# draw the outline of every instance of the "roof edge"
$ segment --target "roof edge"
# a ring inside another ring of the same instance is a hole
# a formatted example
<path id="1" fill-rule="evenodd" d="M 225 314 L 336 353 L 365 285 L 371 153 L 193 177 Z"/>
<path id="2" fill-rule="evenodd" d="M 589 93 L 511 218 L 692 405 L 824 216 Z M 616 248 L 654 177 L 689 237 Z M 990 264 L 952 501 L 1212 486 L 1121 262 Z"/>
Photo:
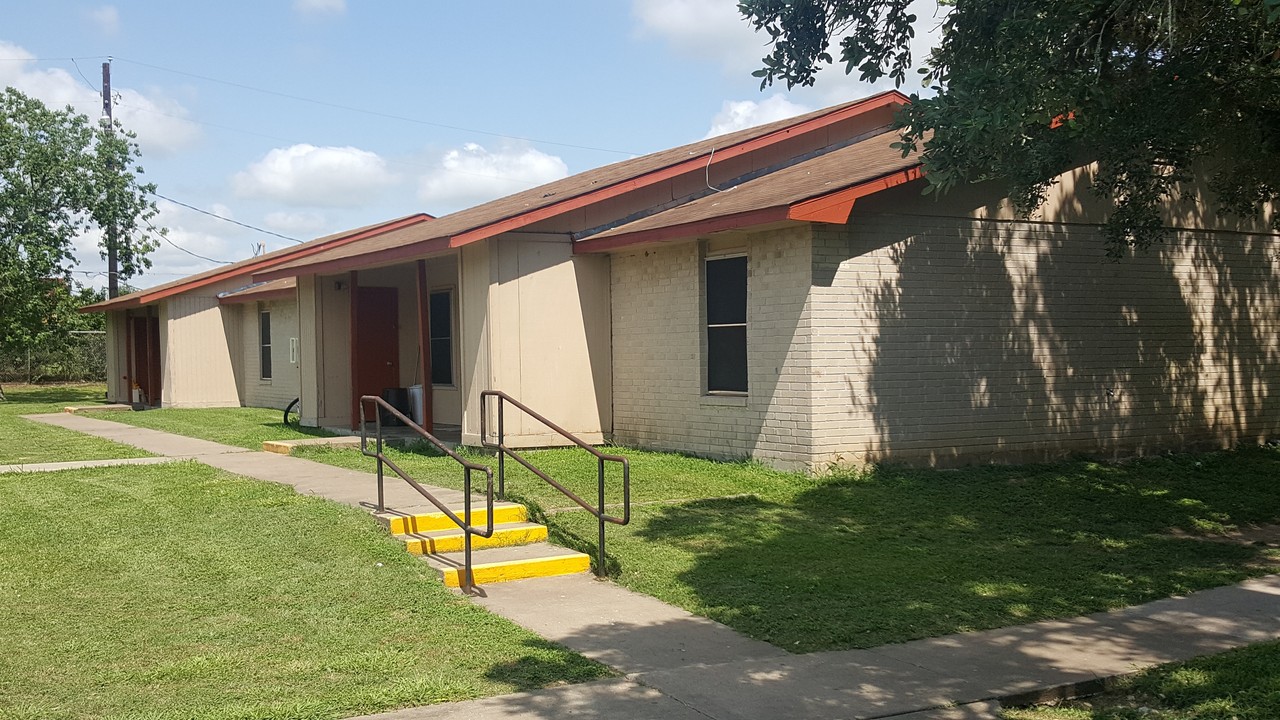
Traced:
<path id="1" fill-rule="evenodd" d="M 100 312 L 129 308 L 151 303 L 240 275 L 254 272 L 258 269 L 272 267 L 308 255 L 316 253 L 372 236 L 435 219 L 427 213 L 418 213 L 413 215 L 384 222 L 358 232 L 339 236 L 323 242 L 313 241 L 292 249 L 286 253 L 256 262 L 252 258 L 229 266 L 222 271 L 155 291 L 144 290 L 82 307 L 78 310 L 85 313 Z"/>

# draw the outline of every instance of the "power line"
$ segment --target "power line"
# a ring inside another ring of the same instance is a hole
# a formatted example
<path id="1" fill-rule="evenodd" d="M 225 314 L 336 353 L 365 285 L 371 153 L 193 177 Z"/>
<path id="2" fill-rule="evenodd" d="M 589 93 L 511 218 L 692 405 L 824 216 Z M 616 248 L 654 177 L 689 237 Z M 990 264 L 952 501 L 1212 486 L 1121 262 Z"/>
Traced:
<path id="1" fill-rule="evenodd" d="M 118 57 L 114 59 L 144 67 L 221 84 L 236 88 L 342 110 L 422 125 L 527 142 L 586 150 L 611 153 L 631 156 L 639 153 L 614 149 L 560 142 L 494 132 L 435 122 L 325 101 L 257 87 L 128 59 Z"/>
<path id="2" fill-rule="evenodd" d="M 75 58 L 69 58 L 78 73 L 88 87 L 96 93 L 98 93 L 101 88 L 94 86 L 84 74 L 78 64 Z"/>
<path id="3" fill-rule="evenodd" d="M 212 212 L 168 197 L 156 192 L 150 193 L 159 198 L 205 215 L 258 232 L 288 240 L 295 243 L 302 244 L 306 241 L 301 240 L 232 219 Z"/>

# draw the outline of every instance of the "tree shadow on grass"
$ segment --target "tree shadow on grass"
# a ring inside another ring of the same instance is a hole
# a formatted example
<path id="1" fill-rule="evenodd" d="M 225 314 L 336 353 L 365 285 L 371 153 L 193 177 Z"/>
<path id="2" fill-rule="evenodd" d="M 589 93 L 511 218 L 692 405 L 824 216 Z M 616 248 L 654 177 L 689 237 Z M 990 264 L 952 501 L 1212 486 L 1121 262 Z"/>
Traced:
<path id="1" fill-rule="evenodd" d="M 674 592 L 692 594 L 699 612 L 752 636 L 796 652 L 860 647 L 1083 614 L 1230 583 L 1261 573 L 1268 551 L 1260 546 L 1216 541 L 1201 534 L 1234 526 L 1280 519 L 1280 495 L 1272 481 L 1280 475 L 1280 455 L 1268 448 L 1192 457 L 1160 458 L 1110 467 L 1082 461 L 1057 465 L 977 468 L 961 473 L 883 467 L 858 479 L 836 479 L 790 498 L 709 500 L 644 511 L 636 534 L 656 548 L 668 547 L 693 555 L 693 565 L 679 573 Z"/>
<path id="2" fill-rule="evenodd" d="M 515 690 L 524 691 L 584 682 L 614 676 L 613 672 L 606 667 L 570 651 L 554 643 L 541 639 L 527 639 L 522 644 L 532 650 L 530 654 L 513 660 L 495 664 L 485 674 L 486 679 L 510 685 Z"/>

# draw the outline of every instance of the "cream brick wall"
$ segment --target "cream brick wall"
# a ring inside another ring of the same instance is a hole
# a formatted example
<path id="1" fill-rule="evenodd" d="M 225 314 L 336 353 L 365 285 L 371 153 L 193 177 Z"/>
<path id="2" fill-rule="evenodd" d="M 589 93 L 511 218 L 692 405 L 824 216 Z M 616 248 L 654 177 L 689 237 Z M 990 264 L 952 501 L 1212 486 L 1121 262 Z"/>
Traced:
<path id="1" fill-rule="evenodd" d="M 290 362 L 290 338 L 299 338 L 298 301 L 291 299 L 263 303 L 247 302 L 237 306 L 241 315 L 240 326 L 242 331 L 244 406 L 282 409 L 300 394 L 300 368 L 298 363 Z M 271 312 L 272 378 L 268 380 L 261 379 L 258 312 L 260 307 Z"/>
<path id="2" fill-rule="evenodd" d="M 857 217 L 848 227 L 814 225 L 813 339 L 814 464 L 880 459 L 938 463 L 1054 457 L 1075 451 L 1118 454 L 1260 441 L 1280 431 L 1280 354 L 1276 333 L 1280 298 L 1275 236 L 1179 231 L 1152 252 L 1116 262 L 1104 258 L 1100 229 L 1089 225 L 881 214 Z"/>
<path id="3" fill-rule="evenodd" d="M 748 255 L 748 397 L 714 397 L 705 395 L 702 259 L 704 250 L 697 242 L 649 246 L 612 256 L 612 303 L 614 406 L 614 438 L 618 442 L 724 458 L 752 456 L 782 467 L 806 469 L 810 460 L 809 378 L 810 374 L 808 293 L 811 268 L 808 228 L 801 227 L 747 235 L 737 242 Z"/>

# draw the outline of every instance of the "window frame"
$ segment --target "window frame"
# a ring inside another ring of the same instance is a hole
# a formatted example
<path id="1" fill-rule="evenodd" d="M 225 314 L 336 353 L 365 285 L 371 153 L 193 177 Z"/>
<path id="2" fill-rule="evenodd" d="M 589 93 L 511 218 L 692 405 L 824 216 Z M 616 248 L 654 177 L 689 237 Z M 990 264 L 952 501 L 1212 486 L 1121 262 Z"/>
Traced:
<path id="1" fill-rule="evenodd" d="M 749 346 L 750 306 L 750 260 L 746 249 L 737 248 L 713 252 L 704 252 L 701 259 L 701 304 L 702 308 L 701 327 L 703 355 L 701 364 L 703 395 L 709 398 L 747 398 L 750 391 L 750 378 L 749 373 L 750 363 Z M 710 319 L 710 284 L 707 270 L 712 262 L 741 258 L 745 260 L 743 304 L 743 323 L 721 323 L 711 324 Z M 743 365 L 744 389 L 712 389 L 711 384 L 711 329 L 728 327 L 743 327 L 744 340 Z"/>
<path id="2" fill-rule="evenodd" d="M 259 380 L 267 382 L 273 380 L 274 360 L 272 353 L 273 344 L 271 314 L 271 310 L 268 306 L 260 304 L 257 308 L 258 318 L 258 350 Z M 264 327 L 263 319 L 265 315 L 266 323 L 265 344 L 263 331 Z"/>
<path id="3" fill-rule="evenodd" d="M 457 298 L 456 287 L 452 285 L 429 288 L 428 293 L 428 316 L 430 316 L 432 297 L 436 295 L 447 295 L 449 302 L 449 336 L 450 378 L 450 383 L 436 383 L 432 377 L 430 383 L 432 388 L 454 389 L 458 388 L 457 379 L 458 360 L 457 355 Z M 438 338 L 430 336 L 435 332 L 436 325 L 432 322 L 428 339 L 428 352 L 432 351 L 432 346 Z M 433 361 L 431 370 L 433 375 L 436 371 L 435 364 Z"/>

